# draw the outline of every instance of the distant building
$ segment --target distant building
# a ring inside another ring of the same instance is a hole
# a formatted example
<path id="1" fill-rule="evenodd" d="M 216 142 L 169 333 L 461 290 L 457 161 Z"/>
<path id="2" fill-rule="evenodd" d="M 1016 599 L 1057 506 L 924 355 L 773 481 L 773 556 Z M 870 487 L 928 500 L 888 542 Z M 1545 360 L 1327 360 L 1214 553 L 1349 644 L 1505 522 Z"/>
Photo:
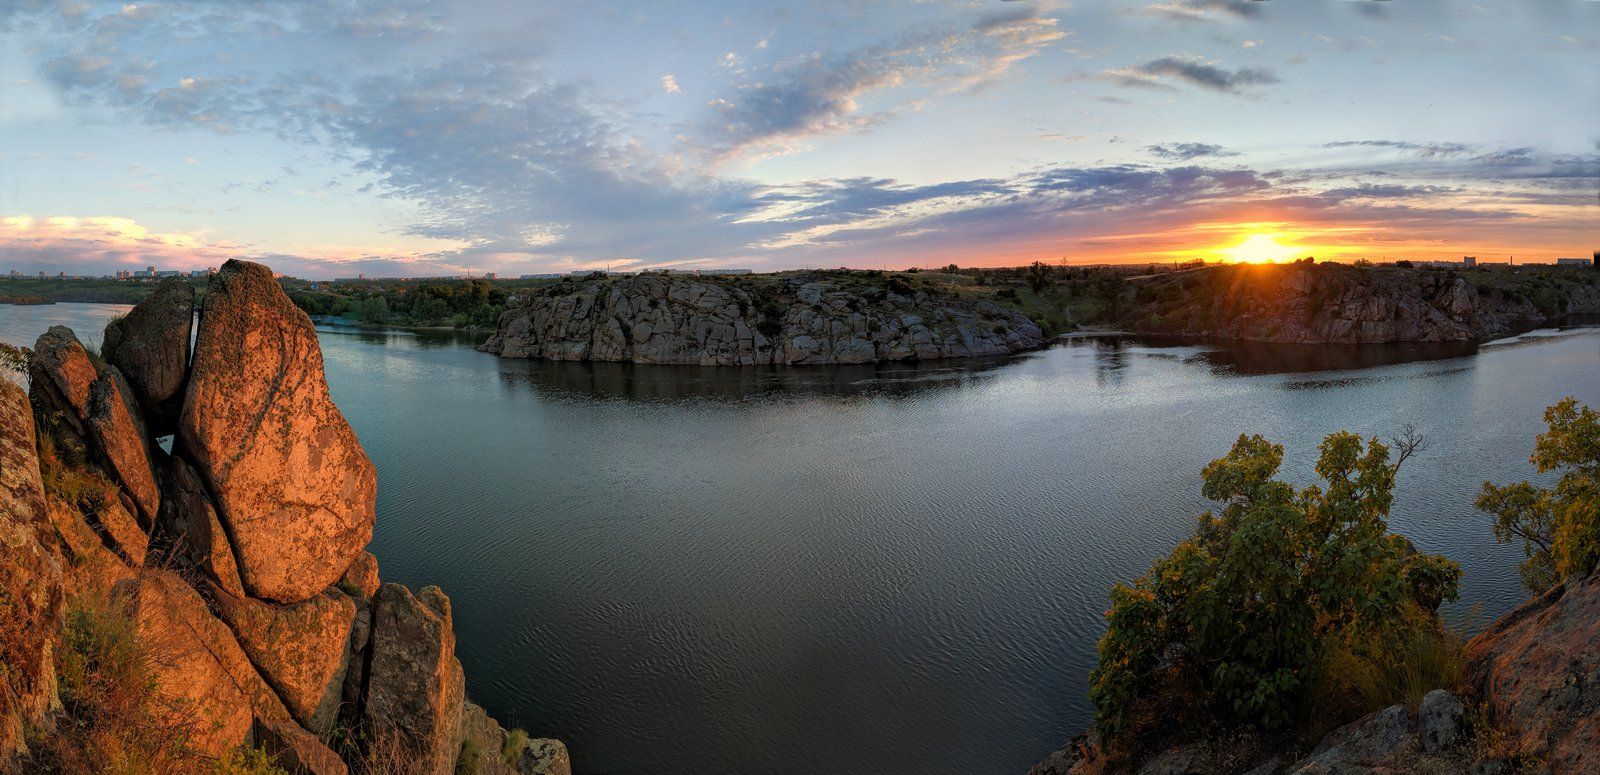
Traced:
<path id="1" fill-rule="evenodd" d="M 520 275 L 519 279 L 523 280 L 542 279 L 549 279 L 558 278 L 564 275 L 558 273 L 536 273 L 532 274 L 526 274 Z"/>
<path id="2" fill-rule="evenodd" d="M 157 273 L 156 267 L 152 266 L 148 266 L 146 270 L 145 276 L 150 277 L 155 277 Z"/>
<path id="3" fill-rule="evenodd" d="M 184 273 L 180 270 L 163 270 L 155 272 L 154 276 L 159 278 L 174 277 L 181 277 Z"/>
<path id="4" fill-rule="evenodd" d="M 1556 266 L 1580 267 L 1585 268 L 1594 266 L 1594 262 L 1589 259 L 1574 257 L 1564 257 L 1556 259 Z"/>
<path id="5" fill-rule="evenodd" d="M 1470 268 L 1476 266 L 1477 262 L 1477 256 L 1464 256 L 1462 263 L 1464 267 Z"/>

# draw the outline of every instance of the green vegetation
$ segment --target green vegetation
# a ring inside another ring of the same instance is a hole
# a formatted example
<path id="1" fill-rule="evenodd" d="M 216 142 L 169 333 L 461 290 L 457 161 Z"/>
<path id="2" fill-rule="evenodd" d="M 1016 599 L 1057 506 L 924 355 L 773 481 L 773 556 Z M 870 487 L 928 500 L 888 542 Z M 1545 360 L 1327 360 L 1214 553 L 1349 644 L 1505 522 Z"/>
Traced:
<path id="1" fill-rule="evenodd" d="M 1386 530 L 1399 465 L 1422 444 L 1412 433 L 1394 441 L 1399 454 L 1391 461 L 1390 446 L 1340 431 L 1325 438 L 1316 470 L 1326 484 L 1299 489 L 1273 478 L 1282 462 L 1283 448 L 1258 436 L 1241 436 L 1227 455 L 1205 468 L 1203 495 L 1222 504 L 1219 512 L 1200 515 L 1195 533 L 1131 586 L 1117 585 L 1089 691 L 1097 707 L 1097 724 L 1110 742 L 1130 743 L 1159 729 L 1167 735 L 1230 722 L 1272 731 L 1288 729 L 1314 715 L 1326 720 L 1330 708 L 1355 710 L 1438 685 L 1457 669 L 1432 612 L 1441 601 L 1456 599 L 1460 567 L 1442 557 L 1415 552 L 1404 539 Z"/>
<path id="2" fill-rule="evenodd" d="M 1543 416 L 1549 430 L 1537 437 L 1531 461 L 1540 474 L 1562 472 L 1554 487 L 1541 488 L 1524 481 L 1501 487 L 1485 481 L 1476 507 L 1495 516 L 1494 534 L 1501 543 L 1522 539 L 1526 558 L 1519 568 L 1526 588 L 1539 593 L 1564 577 L 1585 574 L 1594 569 L 1600 556 L 1600 414 L 1569 397 L 1548 408 Z"/>
<path id="3" fill-rule="evenodd" d="M 0 341 L 0 372 L 8 372 L 20 375 L 26 373 L 27 363 L 32 353 L 30 348 L 13 345 Z"/>
<path id="4" fill-rule="evenodd" d="M 507 765 L 515 766 L 526 748 L 529 741 L 527 732 L 519 728 L 514 728 L 507 733 L 501 752 L 502 759 Z"/>
<path id="5" fill-rule="evenodd" d="M 186 709 L 159 697 L 151 665 L 154 658 L 138 637 L 135 622 L 128 612 L 117 605 L 79 599 L 69 603 L 55 659 L 61 710 L 54 732 L 37 731 L 31 738 L 28 771 L 54 773 L 103 772 L 136 775 L 288 775 L 263 752 L 256 749 L 239 749 L 216 761 L 198 753 L 189 745 L 199 722 Z"/>
<path id="6" fill-rule="evenodd" d="M 484 752 L 478 741 L 469 737 L 462 740 L 455 766 L 455 775 L 475 775 L 482 770 Z"/>

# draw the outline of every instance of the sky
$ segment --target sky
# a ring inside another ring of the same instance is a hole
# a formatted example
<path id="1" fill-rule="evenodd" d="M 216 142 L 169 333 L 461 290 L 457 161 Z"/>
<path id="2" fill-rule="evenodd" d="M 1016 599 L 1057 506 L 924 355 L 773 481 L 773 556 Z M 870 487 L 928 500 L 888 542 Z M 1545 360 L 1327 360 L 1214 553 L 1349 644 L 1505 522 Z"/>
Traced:
<path id="1" fill-rule="evenodd" d="M 524 274 L 588 269 L 882 267 L 1215 260 L 1266 253 L 1273 258 L 1551 260 L 1600 248 L 1600 3 L 1595 0 L 1297 0 L 652 2 L 558 3 L 541 0 L 204 0 L 100 3 L 93 0 L 0 0 L 0 269 L 98 274 L 138 268 L 197 269 L 241 256 L 302 277 Z"/>

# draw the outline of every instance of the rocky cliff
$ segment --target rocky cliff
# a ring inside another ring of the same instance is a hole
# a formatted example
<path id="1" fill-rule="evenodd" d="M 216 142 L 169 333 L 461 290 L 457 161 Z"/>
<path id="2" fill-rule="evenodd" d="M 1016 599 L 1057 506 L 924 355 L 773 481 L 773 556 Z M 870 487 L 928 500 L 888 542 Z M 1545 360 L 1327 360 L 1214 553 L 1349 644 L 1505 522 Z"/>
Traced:
<path id="1" fill-rule="evenodd" d="M 1527 328 L 1560 322 L 1570 317 L 1600 313 L 1600 275 L 1582 269 L 1531 271 L 1479 270 L 1468 272 L 1386 266 L 1353 266 L 1299 263 L 1288 265 L 1213 266 L 1135 280 L 1134 304 L 1121 316 L 1126 327 L 1146 332 L 1274 342 L 1321 344 L 1373 344 L 1397 342 L 1474 342 L 1502 336 Z"/>
<path id="2" fill-rule="evenodd" d="M 687 277 L 656 274 L 564 281 L 510 300 L 496 332 L 480 349 L 503 357 L 705 365 L 844 364 L 1000 355 L 1041 347 L 1045 340 L 1039 326 L 1020 313 L 994 304 L 899 281 L 847 272 L 731 278 Z"/>
<path id="3" fill-rule="evenodd" d="M 557 741 L 510 734 L 467 699 L 453 632 L 450 600 L 442 590 L 380 583 L 376 559 L 364 549 L 373 531 L 376 471 L 329 395 L 311 321 L 291 304 L 265 266 L 230 260 L 212 280 L 190 352 L 193 291 L 173 280 L 108 328 L 104 360 L 84 348 L 71 330 L 55 326 L 38 339 L 28 364 L 30 392 L 0 379 L 0 622 L 9 634 L 0 640 L 0 771 L 78 771 L 93 764 L 61 754 L 51 737 L 91 736 L 81 750 L 105 756 L 107 734 L 77 710 L 89 701 L 59 688 L 58 672 L 70 673 L 72 693 L 83 694 L 86 670 L 105 669 L 81 658 L 86 645 L 77 619 L 83 611 L 113 610 L 125 620 L 153 696 L 138 708 L 184 758 L 165 758 L 162 770 L 202 771 L 184 762 L 224 761 L 246 748 L 263 751 L 290 773 L 568 773 L 566 750 Z M 155 441 L 171 435 L 170 453 Z"/>
<path id="4" fill-rule="evenodd" d="M 1311 746 L 1247 735 L 1195 741 L 1157 752 L 1135 752 L 1132 760 L 1107 758 L 1092 731 L 1073 740 L 1033 768 L 1029 775 L 1090 775 L 1114 773 L 1224 775 L 1243 772 L 1252 775 L 1331 775 L 1353 773 L 1509 775 L 1517 771 L 1577 775 L 1600 772 L 1600 632 L 1600 571 L 1586 577 L 1569 579 L 1510 612 L 1465 644 L 1465 685 L 1437 689 L 1426 694 L 1416 707 L 1394 705 L 1341 726 Z"/>

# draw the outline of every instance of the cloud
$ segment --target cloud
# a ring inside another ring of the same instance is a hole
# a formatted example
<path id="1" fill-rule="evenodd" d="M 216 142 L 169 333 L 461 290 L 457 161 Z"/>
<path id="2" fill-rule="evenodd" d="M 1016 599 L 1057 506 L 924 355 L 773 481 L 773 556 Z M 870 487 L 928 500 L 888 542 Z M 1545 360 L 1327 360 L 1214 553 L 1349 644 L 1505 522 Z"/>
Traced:
<path id="1" fill-rule="evenodd" d="M 661 76 L 660 81 L 665 92 L 669 94 L 676 94 L 682 91 L 674 75 L 670 74 Z"/>
<path id="2" fill-rule="evenodd" d="M 1429 142 L 1421 143 L 1408 141 L 1386 140 L 1352 140 L 1325 143 L 1320 147 L 1331 148 L 1366 147 L 1391 149 L 1426 158 L 1463 156 L 1472 154 L 1472 146 L 1463 143 L 1447 142 Z"/>
<path id="3" fill-rule="evenodd" d="M 1174 21 L 1191 22 L 1215 21 L 1226 18 L 1243 19 L 1257 18 L 1261 13 L 1261 4 L 1253 0 L 1168 0 L 1170 1 L 1148 6 L 1145 11 Z"/>
<path id="4" fill-rule="evenodd" d="M 978 89 L 1005 76 L 1014 66 L 1066 36 L 1054 19 L 1039 16 L 1029 9 L 986 15 L 965 27 L 916 36 L 842 54 L 814 53 L 778 64 L 710 103 L 711 113 L 690 132 L 697 147 L 712 158 L 725 160 L 742 156 L 781 153 L 807 138 L 864 128 L 894 115 L 895 107 L 867 113 L 860 103 L 868 94 L 900 87 L 918 87 L 946 92 Z"/>
<path id="5" fill-rule="evenodd" d="M 1240 93 L 1242 87 L 1246 87 L 1279 83 L 1280 79 L 1268 70 L 1255 68 L 1228 69 L 1193 59 L 1170 56 L 1137 65 L 1104 71 L 1101 76 L 1121 86 L 1173 90 L 1175 81 L 1210 90 L 1228 93 Z"/>
<path id="6" fill-rule="evenodd" d="M 1184 161 L 1202 157 L 1238 156 L 1238 152 L 1231 152 L 1217 145 L 1201 143 L 1168 143 L 1147 146 L 1146 150 L 1159 157 L 1166 159 Z"/>

